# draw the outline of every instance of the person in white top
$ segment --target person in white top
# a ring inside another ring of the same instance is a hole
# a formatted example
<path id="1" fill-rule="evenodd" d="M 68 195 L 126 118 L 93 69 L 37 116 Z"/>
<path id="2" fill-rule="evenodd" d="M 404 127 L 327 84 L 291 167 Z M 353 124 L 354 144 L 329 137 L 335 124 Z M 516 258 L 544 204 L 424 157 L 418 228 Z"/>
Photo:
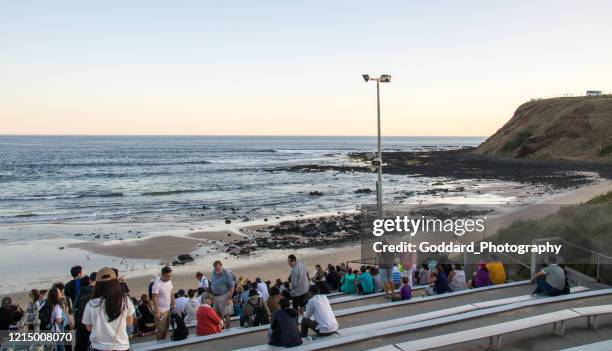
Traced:
<path id="1" fill-rule="evenodd" d="M 209 286 L 209 281 L 205 275 L 201 272 L 199 270 L 196 274 L 196 279 L 198 282 L 198 289 L 202 288 L 203 289 L 208 290 Z"/>
<path id="2" fill-rule="evenodd" d="M 87 304 L 83 313 L 82 322 L 85 326 L 87 330 L 91 332 L 90 336 L 91 346 L 94 350 L 128 350 L 130 347 L 129 337 L 127 333 L 127 327 L 132 325 L 135 309 L 132 303 L 123 290 L 114 271 L 110 268 L 104 267 L 97 274 L 96 283 L 92 299 Z"/>
<path id="3" fill-rule="evenodd" d="M 183 309 L 184 320 L 185 324 L 196 323 L 197 319 L 197 310 L 200 305 L 200 301 L 199 297 L 196 297 L 196 290 L 191 288 L 188 292 L 188 300 L 185 305 Z"/>
<path id="4" fill-rule="evenodd" d="M 170 267 L 166 266 L 161 271 L 160 279 L 156 280 L 152 287 L 153 302 L 155 310 L 155 319 L 157 334 L 157 340 L 161 340 L 165 339 L 168 331 L 170 318 L 169 313 L 170 310 L 176 307 L 174 295 L 174 288 L 171 279 L 172 271 Z"/>
<path id="5" fill-rule="evenodd" d="M 301 331 L 302 337 L 308 337 L 308 330 L 311 329 L 319 335 L 324 336 L 334 334 L 338 329 L 338 323 L 333 312 L 328 299 L 325 295 L 320 294 L 319 288 L 315 285 L 309 287 L 309 290 L 312 296 L 307 302 L 305 311 L 301 323 Z"/>
<path id="6" fill-rule="evenodd" d="M 186 292 L 182 289 L 179 289 L 177 293 L 177 297 L 175 301 L 176 305 L 176 310 L 175 308 L 176 313 L 177 313 L 182 316 L 184 315 L 184 309 L 186 304 L 189 300 L 190 299 L 186 296 Z"/>
<path id="7" fill-rule="evenodd" d="M 269 294 L 268 287 L 266 283 L 262 282 L 261 278 L 257 277 L 259 278 L 256 278 L 256 290 L 257 290 L 260 297 L 265 301 L 269 298 Z"/>
<path id="8" fill-rule="evenodd" d="M 453 263 L 451 272 L 449 274 L 448 278 L 449 284 L 449 288 L 453 291 L 458 291 L 467 289 L 467 285 L 466 280 L 465 273 L 460 263 Z"/>

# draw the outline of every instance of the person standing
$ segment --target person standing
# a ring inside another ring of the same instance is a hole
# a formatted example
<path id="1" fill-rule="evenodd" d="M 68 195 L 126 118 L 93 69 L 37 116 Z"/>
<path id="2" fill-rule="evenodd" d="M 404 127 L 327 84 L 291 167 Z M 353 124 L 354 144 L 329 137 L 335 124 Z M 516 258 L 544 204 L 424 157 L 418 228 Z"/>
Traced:
<path id="1" fill-rule="evenodd" d="M 171 282 L 172 271 L 170 267 L 166 266 L 161 271 L 161 275 L 159 279 L 155 281 L 152 287 L 152 294 L 155 313 L 155 321 L 157 333 L 156 334 L 157 340 L 162 340 L 166 338 L 170 319 L 169 311 L 175 308 L 175 304 L 174 289 L 172 281 Z"/>
<path id="2" fill-rule="evenodd" d="M 66 299 L 71 311 L 75 309 L 79 299 L 80 293 L 80 280 L 82 276 L 83 270 L 82 266 L 73 266 L 70 270 L 70 275 L 71 273 L 72 280 L 65 284 L 64 291 L 65 300 Z"/>
<path id="3" fill-rule="evenodd" d="M 218 315 L 224 322 L 224 328 L 230 328 L 231 315 L 233 312 L 233 308 L 232 299 L 235 285 L 234 282 L 233 277 L 228 271 L 223 268 L 221 261 L 218 260 L 213 263 L 213 271 L 210 282 L 210 288 L 213 295 L 213 305 Z"/>
<path id="4" fill-rule="evenodd" d="M 51 309 L 51 315 L 50 319 L 51 327 L 51 331 L 58 333 L 63 333 L 68 325 L 68 318 L 62 306 L 65 300 L 65 296 L 63 294 L 63 289 L 54 285 L 49 291 L 46 303 Z M 64 351 L 67 345 L 62 344 L 58 344 L 56 347 L 57 351 Z"/>
<path id="5" fill-rule="evenodd" d="M 95 350 L 127 350 L 131 347 L 127 330 L 133 323 L 133 316 L 135 309 L 131 301 L 124 292 L 123 288 L 117 279 L 116 273 L 112 269 L 104 267 L 97 274 L 93 297 L 87 304 L 83 313 L 82 322 L 90 333 L 91 348 Z"/>
<path id="6" fill-rule="evenodd" d="M 300 307 L 304 307 L 307 293 L 310 285 L 309 282 L 308 273 L 306 269 L 302 263 L 297 261 L 297 259 L 295 255 L 292 254 L 288 256 L 288 263 L 291 268 L 290 275 L 290 294 L 292 298 L 293 306 L 294 309 L 299 310 Z"/>
<path id="7" fill-rule="evenodd" d="M 84 311 L 88 303 L 92 298 L 94 293 L 95 281 L 97 275 L 96 271 L 88 276 L 82 277 L 80 283 L 80 295 L 74 311 L 76 335 L 75 338 L 75 351 L 87 351 L 90 346 L 90 333 L 82 322 Z"/>
<path id="8" fill-rule="evenodd" d="M 196 276 L 196 280 L 198 281 L 198 289 L 203 289 L 206 291 L 208 291 L 209 287 L 209 281 L 205 275 L 202 272 L 198 271 L 195 276 Z"/>
<path id="9" fill-rule="evenodd" d="M 391 253 L 385 252 L 380 254 L 379 258 L 380 260 L 378 268 L 384 292 L 385 291 L 394 290 L 391 288 L 392 284 L 392 271 L 394 264 L 395 256 Z M 383 244 L 389 244 L 387 238 L 383 237 Z"/>

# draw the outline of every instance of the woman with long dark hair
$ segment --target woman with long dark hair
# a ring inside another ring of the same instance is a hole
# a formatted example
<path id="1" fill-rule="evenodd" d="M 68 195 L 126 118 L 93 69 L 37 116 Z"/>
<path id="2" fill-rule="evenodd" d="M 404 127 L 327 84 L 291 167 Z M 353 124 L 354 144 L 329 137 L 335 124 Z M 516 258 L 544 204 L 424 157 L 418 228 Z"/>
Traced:
<path id="1" fill-rule="evenodd" d="M 86 305 L 83 315 L 82 322 L 91 333 L 90 336 L 91 345 L 94 350 L 128 350 L 130 345 L 126 327 L 133 325 L 133 315 L 135 311 L 133 304 L 124 292 L 115 272 L 110 268 L 104 267 L 97 274 L 96 283 L 92 299 Z"/>
<path id="2" fill-rule="evenodd" d="M 51 325 L 51 331 L 60 333 L 64 332 L 68 323 L 68 318 L 65 313 L 62 307 L 62 302 L 64 298 L 63 291 L 61 288 L 55 285 L 48 291 L 46 303 L 47 305 L 48 303 L 51 310 L 51 317 L 50 321 Z M 65 345 L 59 343 L 56 347 L 58 351 L 65 351 Z"/>

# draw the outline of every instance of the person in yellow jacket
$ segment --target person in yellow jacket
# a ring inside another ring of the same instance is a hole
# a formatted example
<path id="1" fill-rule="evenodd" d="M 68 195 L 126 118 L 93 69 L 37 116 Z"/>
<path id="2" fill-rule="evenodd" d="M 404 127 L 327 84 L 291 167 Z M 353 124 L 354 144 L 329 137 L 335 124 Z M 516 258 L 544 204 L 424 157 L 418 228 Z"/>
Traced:
<path id="1" fill-rule="evenodd" d="M 497 255 L 491 253 L 490 257 L 491 261 L 485 265 L 487 270 L 488 270 L 490 279 L 493 284 L 504 284 L 506 281 L 506 274 L 505 269 L 503 263 L 499 259 Z"/>

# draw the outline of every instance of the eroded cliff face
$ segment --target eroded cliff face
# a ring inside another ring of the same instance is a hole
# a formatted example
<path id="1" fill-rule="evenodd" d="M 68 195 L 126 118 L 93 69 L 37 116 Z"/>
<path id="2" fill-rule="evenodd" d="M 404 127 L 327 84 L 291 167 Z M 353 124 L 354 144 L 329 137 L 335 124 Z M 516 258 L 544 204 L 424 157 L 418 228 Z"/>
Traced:
<path id="1" fill-rule="evenodd" d="M 566 159 L 608 162 L 612 161 L 612 95 L 596 97 L 568 97 L 531 101 L 519 106 L 514 115 L 507 123 L 478 147 L 475 152 L 482 154 L 520 158 L 549 159 Z"/>

